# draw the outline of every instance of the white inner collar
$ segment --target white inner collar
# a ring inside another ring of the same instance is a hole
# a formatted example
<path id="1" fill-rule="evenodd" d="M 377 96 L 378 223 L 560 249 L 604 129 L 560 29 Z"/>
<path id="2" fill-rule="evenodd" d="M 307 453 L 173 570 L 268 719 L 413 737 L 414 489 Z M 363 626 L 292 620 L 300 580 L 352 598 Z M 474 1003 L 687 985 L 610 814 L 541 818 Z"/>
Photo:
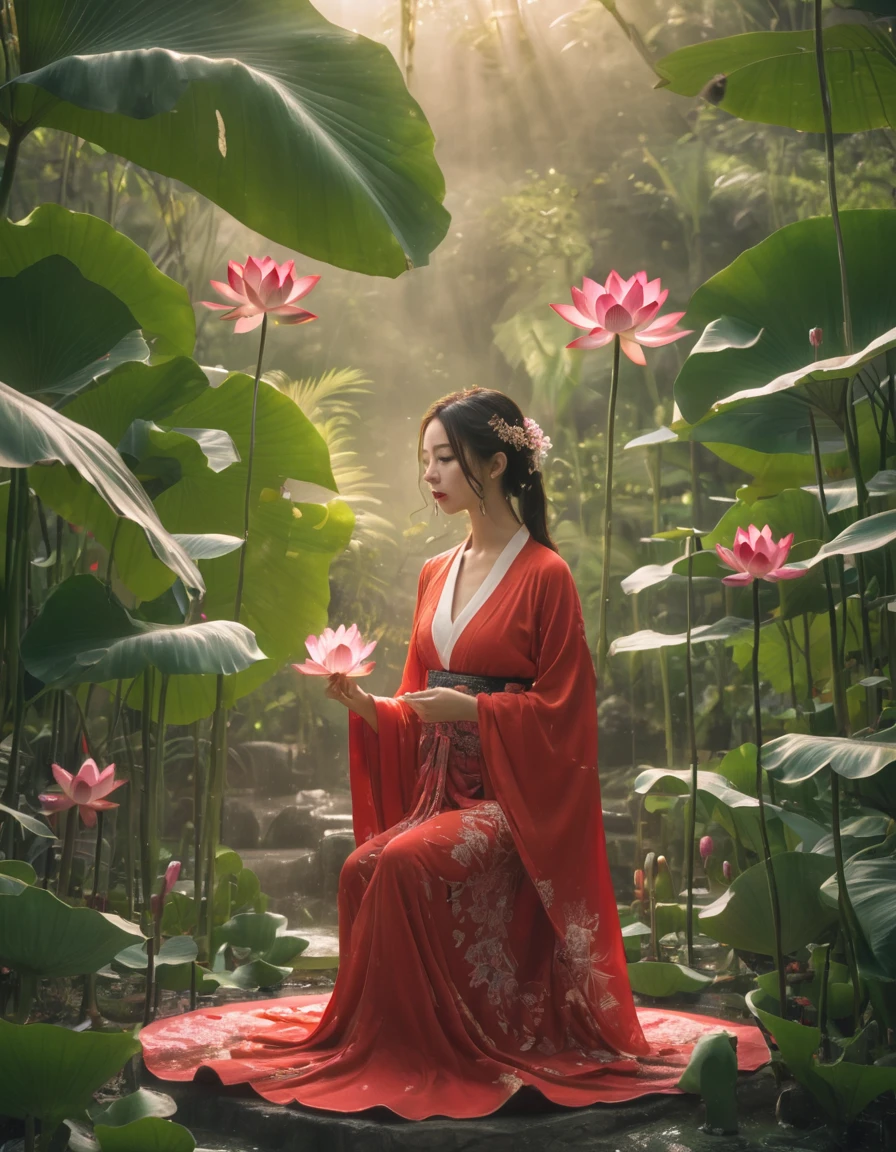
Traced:
<path id="1" fill-rule="evenodd" d="M 496 589 L 529 538 L 529 531 L 523 524 L 506 545 L 483 582 L 452 624 L 451 612 L 458 575 L 466 541 L 459 545 L 453 559 L 434 614 L 432 624 L 432 636 L 435 647 L 445 670 L 449 670 L 451 656 L 458 639 L 466 627 Z"/>

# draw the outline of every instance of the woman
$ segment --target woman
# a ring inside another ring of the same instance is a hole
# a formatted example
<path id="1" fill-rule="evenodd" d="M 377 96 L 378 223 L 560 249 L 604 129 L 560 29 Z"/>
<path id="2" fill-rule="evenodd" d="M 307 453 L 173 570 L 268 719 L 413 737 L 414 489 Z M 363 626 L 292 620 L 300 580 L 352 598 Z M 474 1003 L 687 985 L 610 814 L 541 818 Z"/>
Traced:
<path id="1" fill-rule="evenodd" d="M 496 1110 L 525 1083 L 565 1106 L 624 1100 L 650 1092 L 673 1090 L 695 1040 L 717 1022 L 674 1013 L 635 1013 L 603 833 L 597 765 L 595 679 L 573 578 L 548 534 L 541 464 L 550 443 L 510 398 L 496 391 L 476 388 L 439 399 L 423 417 L 418 447 L 437 510 L 470 518 L 470 534 L 463 544 L 424 563 L 402 685 L 394 698 L 373 697 L 346 676 L 331 676 L 326 695 L 350 709 L 350 769 L 356 849 L 344 864 L 339 887 L 340 968 L 334 990 L 326 1005 L 285 1001 L 164 1020 L 142 1033 L 147 1066 L 161 1077 L 189 1078 L 202 1063 L 227 1083 L 248 1081 L 269 1100 L 348 1112 L 382 1104 L 406 1118 L 483 1116 Z M 741 1035 L 741 1066 L 756 1067 L 766 1059 L 764 1043 L 746 1028 L 728 1028 Z"/>

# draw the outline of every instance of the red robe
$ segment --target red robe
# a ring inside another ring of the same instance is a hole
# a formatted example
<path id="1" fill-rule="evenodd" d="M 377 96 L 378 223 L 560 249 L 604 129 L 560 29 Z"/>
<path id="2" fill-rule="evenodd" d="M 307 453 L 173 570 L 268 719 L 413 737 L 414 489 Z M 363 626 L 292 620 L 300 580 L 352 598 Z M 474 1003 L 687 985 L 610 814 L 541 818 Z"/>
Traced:
<path id="1" fill-rule="evenodd" d="M 595 679 L 574 581 L 565 561 L 520 530 L 468 607 L 451 623 L 451 599 L 463 545 L 424 564 L 408 654 L 399 694 L 424 688 L 428 669 L 534 681 L 531 690 L 478 695 L 478 723 L 423 724 L 409 706 L 394 698 L 376 698 L 378 733 L 354 713 L 350 719 L 350 768 L 356 848 L 343 867 L 339 895 L 340 968 L 333 994 L 196 1012 L 160 1021 L 141 1032 L 147 1068 L 161 1078 L 190 1079 L 200 1065 L 213 1069 L 225 1084 L 248 1082 L 268 1100 L 347 1112 L 382 1104 L 405 1118 L 483 1116 L 496 1110 L 525 1083 L 564 1106 L 626 1100 L 652 1092 L 673 1091 L 696 1039 L 721 1025 L 738 1035 L 740 1067 L 753 1070 L 767 1060 L 767 1050 L 756 1028 L 666 1011 L 634 1009 L 603 832 L 597 762 Z"/>

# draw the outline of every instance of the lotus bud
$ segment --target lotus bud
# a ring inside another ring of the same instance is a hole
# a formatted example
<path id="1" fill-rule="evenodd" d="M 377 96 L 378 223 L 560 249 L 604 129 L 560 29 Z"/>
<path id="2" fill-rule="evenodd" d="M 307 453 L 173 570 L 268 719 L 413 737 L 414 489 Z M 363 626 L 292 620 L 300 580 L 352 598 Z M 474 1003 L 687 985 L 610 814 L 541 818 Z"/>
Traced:
<path id="1" fill-rule="evenodd" d="M 665 856 L 657 856 L 657 876 L 655 886 L 655 897 L 658 902 L 668 902 L 674 900 L 674 890 L 672 876 Z"/>
<path id="2" fill-rule="evenodd" d="M 723 875 L 726 881 L 730 882 L 732 878 L 732 868 L 729 860 L 725 860 L 722 865 L 722 869 Z"/>
<path id="3" fill-rule="evenodd" d="M 701 838 L 699 844 L 699 852 L 704 864 L 713 853 L 714 846 L 711 836 L 707 835 Z"/>
<path id="4" fill-rule="evenodd" d="M 810 345 L 814 348 L 820 347 L 823 342 L 823 329 L 820 327 L 815 327 L 809 330 L 809 339 Z"/>
<path id="5" fill-rule="evenodd" d="M 635 899 L 639 901 L 643 901 L 645 894 L 645 875 L 643 869 L 638 869 L 634 871 L 634 885 Z"/>

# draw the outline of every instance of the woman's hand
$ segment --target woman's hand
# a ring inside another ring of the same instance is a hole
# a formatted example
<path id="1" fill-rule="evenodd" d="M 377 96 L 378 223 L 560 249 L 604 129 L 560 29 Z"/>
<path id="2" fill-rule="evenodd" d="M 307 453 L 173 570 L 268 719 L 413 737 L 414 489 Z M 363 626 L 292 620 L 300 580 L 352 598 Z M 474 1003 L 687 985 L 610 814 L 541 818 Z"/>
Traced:
<path id="1" fill-rule="evenodd" d="M 478 721 L 478 710 L 476 697 L 459 690 L 443 687 L 436 687 L 417 692 L 407 693 L 397 698 L 403 701 L 425 722 Z"/>
<path id="2" fill-rule="evenodd" d="M 358 685 L 357 680 L 343 674 L 333 674 L 328 679 L 326 694 L 327 698 L 337 701 L 366 720 L 376 732 L 377 729 L 376 710 L 373 696 L 367 693 Z"/>

